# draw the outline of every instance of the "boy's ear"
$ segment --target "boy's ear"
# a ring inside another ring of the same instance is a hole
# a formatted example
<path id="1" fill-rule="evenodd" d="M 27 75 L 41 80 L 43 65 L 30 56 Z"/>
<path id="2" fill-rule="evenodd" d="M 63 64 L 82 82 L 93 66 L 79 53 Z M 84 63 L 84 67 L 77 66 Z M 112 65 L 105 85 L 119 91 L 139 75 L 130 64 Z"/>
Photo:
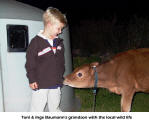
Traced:
<path id="1" fill-rule="evenodd" d="M 51 24 L 51 22 L 49 20 L 47 24 L 49 27 Z"/>
<path id="2" fill-rule="evenodd" d="M 48 21 L 47 24 L 47 25 L 49 28 L 52 24 L 52 22 Z"/>

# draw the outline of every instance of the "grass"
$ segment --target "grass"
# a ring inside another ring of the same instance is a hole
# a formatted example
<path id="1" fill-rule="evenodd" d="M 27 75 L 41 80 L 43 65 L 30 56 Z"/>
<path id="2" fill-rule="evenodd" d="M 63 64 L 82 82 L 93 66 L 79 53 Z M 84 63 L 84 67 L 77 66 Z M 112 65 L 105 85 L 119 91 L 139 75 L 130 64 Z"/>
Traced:
<path id="1" fill-rule="evenodd" d="M 120 104 L 121 96 L 110 92 L 106 89 L 99 88 L 96 97 L 96 112 L 120 112 Z M 75 94 L 79 99 L 81 103 L 81 107 L 80 112 L 92 112 L 93 110 L 93 102 L 94 98 L 93 94 L 92 89 L 75 89 Z M 149 94 L 141 93 L 136 93 L 134 96 L 132 104 L 132 108 L 131 111 L 134 112 L 149 112 L 149 106 L 148 102 L 149 98 Z"/>
<path id="2" fill-rule="evenodd" d="M 108 90 L 104 89 L 98 89 L 98 91 L 96 97 L 96 112 L 109 112 L 118 111 L 116 112 L 120 111 L 120 96 L 117 95 L 109 92 Z M 93 102 L 94 98 L 93 94 L 92 89 L 75 89 L 75 93 L 78 98 L 79 98 L 81 103 L 81 107 L 80 112 L 91 112 L 93 109 Z"/>
<path id="3" fill-rule="evenodd" d="M 96 112 L 120 112 L 120 104 L 121 96 L 110 92 L 107 89 L 99 88 L 96 97 Z M 93 100 L 94 98 L 93 94 L 92 89 L 75 89 L 75 94 L 79 99 L 81 103 L 81 107 L 80 112 L 91 112 L 93 109 Z M 132 106 L 131 111 L 134 112 L 149 112 L 149 103 L 148 105 L 149 98 L 149 94 L 143 93 L 136 93 L 133 98 Z M 86 58 L 82 58 L 78 57 L 73 59 L 74 63 L 73 62 L 74 68 L 75 68 L 83 64 L 90 63 L 94 61 L 99 61 L 99 59 L 98 57 Z"/>

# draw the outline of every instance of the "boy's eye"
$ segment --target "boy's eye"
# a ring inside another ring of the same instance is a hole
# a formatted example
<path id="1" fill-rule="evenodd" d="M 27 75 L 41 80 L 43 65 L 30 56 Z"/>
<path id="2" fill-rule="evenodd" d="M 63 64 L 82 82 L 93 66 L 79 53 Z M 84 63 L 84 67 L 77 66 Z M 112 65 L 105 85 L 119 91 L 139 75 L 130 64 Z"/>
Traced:
<path id="1" fill-rule="evenodd" d="M 78 73 L 78 76 L 81 77 L 82 75 L 82 73 Z"/>

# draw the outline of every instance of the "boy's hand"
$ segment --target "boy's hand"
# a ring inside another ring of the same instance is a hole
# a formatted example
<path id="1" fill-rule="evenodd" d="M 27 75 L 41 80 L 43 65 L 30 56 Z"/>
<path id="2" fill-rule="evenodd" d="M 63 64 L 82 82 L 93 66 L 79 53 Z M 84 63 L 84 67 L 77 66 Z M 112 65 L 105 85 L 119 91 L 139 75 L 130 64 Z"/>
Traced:
<path id="1" fill-rule="evenodd" d="M 33 82 L 35 83 L 31 83 L 30 86 L 33 90 L 36 89 L 38 89 L 38 85 L 37 82 Z"/>

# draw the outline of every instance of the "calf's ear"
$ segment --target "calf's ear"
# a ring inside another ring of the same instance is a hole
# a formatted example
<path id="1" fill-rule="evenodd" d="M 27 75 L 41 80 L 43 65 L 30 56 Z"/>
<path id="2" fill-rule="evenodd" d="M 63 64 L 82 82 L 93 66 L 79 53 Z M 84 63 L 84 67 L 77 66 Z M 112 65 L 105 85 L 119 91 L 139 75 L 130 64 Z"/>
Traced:
<path id="1" fill-rule="evenodd" d="M 91 65 L 91 67 L 97 67 L 99 64 L 99 62 L 93 62 L 89 65 Z"/>

